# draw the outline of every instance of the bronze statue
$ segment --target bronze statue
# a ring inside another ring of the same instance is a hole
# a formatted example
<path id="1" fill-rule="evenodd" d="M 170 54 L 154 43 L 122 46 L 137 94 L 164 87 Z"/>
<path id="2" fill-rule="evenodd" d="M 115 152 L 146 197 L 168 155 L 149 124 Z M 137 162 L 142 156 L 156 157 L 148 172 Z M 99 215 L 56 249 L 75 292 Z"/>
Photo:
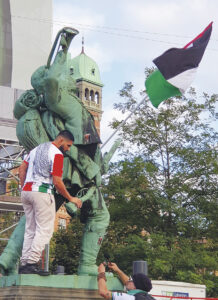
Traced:
<path id="1" fill-rule="evenodd" d="M 47 65 L 39 68 L 34 72 L 31 78 L 31 83 L 34 89 L 24 92 L 15 104 L 14 115 L 18 119 L 17 130 L 17 137 L 26 150 L 29 151 L 41 143 L 54 139 L 60 130 L 67 129 L 75 136 L 75 142 L 66 156 L 64 160 L 64 170 L 63 179 L 71 195 L 79 197 L 84 203 L 81 212 L 81 218 L 85 225 L 82 241 L 79 265 L 78 274 L 86 274 L 95 275 L 98 273 L 96 263 L 96 259 L 108 225 L 109 225 L 109 213 L 106 206 L 100 189 L 101 183 L 101 176 L 107 172 L 109 161 L 119 145 L 119 141 L 115 142 L 111 150 L 102 157 L 99 145 L 101 142 L 94 124 L 94 120 L 81 101 L 76 95 L 76 87 L 75 83 L 70 76 L 70 71 L 67 67 L 67 55 L 70 44 L 73 38 L 78 32 L 77 30 L 67 27 L 58 33 L 48 59 Z M 15 265 L 21 253 L 22 247 L 25 224 L 25 217 L 23 217 L 11 237 L 8 244 L 0 257 L 0 266 L 4 274 L 13 274 L 15 271 Z M 66 200 L 56 192 L 55 197 L 57 210 Z M 67 210 L 72 217 L 76 211 L 76 206 L 71 203 L 66 203 Z M 54 58 L 55 49 L 58 47 L 57 53 Z"/>

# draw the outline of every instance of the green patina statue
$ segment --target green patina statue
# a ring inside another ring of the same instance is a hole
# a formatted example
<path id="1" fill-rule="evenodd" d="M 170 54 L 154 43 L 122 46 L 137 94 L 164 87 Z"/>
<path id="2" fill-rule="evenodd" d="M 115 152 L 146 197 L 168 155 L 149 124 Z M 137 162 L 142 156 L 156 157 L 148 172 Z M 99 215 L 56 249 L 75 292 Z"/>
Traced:
<path id="1" fill-rule="evenodd" d="M 96 259 L 107 228 L 109 224 L 109 213 L 106 206 L 100 189 L 101 183 L 101 176 L 107 172 L 109 161 L 119 145 L 121 141 L 116 141 L 109 152 L 102 156 L 99 145 L 101 141 L 94 124 L 94 119 L 76 95 L 76 87 L 75 83 L 70 76 L 70 71 L 67 66 L 67 57 L 70 44 L 73 38 L 79 32 L 71 28 L 63 28 L 57 35 L 46 65 L 39 68 L 34 72 L 31 78 L 32 90 L 28 90 L 22 94 L 15 104 L 14 111 L 14 116 L 18 119 L 17 130 L 17 136 L 20 142 L 28 152 L 39 144 L 55 139 L 60 130 L 67 129 L 74 135 L 75 141 L 64 160 L 64 168 L 63 179 L 68 189 L 72 196 L 77 196 L 84 202 L 81 211 L 81 221 L 85 223 L 84 231 L 82 240 L 78 274 L 82 274 L 97 275 Z M 25 227 L 25 216 L 20 220 L 0 258 L 0 265 L 2 273 L 6 275 L 14 274 L 16 271 L 16 264 L 21 254 Z M 72 217 L 76 214 L 76 206 L 72 203 L 66 203 L 65 205 L 68 212 Z M 57 210 L 66 200 L 60 195 L 56 193 L 55 196 Z M 56 56 L 54 55 L 56 47 L 58 48 Z"/>

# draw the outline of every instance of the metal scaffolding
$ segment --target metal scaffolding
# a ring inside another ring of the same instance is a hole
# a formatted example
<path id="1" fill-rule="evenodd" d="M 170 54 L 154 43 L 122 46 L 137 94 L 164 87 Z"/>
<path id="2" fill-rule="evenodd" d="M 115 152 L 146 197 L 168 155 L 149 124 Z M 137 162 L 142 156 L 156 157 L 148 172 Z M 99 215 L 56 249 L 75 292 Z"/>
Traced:
<path id="1" fill-rule="evenodd" d="M 19 178 L 11 171 L 15 169 L 21 164 L 23 155 L 25 151 L 23 147 L 18 144 L 17 142 L 13 142 L 5 141 L 0 140 L 0 181 L 3 181 L 14 180 L 14 179 L 19 182 Z M 1 194 L 1 189 L 0 192 Z"/>
<path id="2" fill-rule="evenodd" d="M 0 195 L 3 195 L 8 194 L 9 190 L 15 189 L 17 187 L 11 187 L 8 191 L 8 187 L 10 183 L 10 181 L 13 181 L 19 185 L 19 179 L 17 175 L 17 169 L 20 165 L 25 151 L 23 147 L 18 144 L 18 142 L 13 142 L 0 140 Z M 14 195 L 13 192 L 12 195 Z"/>
<path id="3" fill-rule="evenodd" d="M 0 140 L 0 222 L 0 254 L 6 245 L 9 238 L 15 227 L 24 213 L 22 205 L 20 198 L 20 192 L 18 172 L 18 168 L 22 162 L 25 154 L 25 149 L 17 142 L 13 142 Z M 42 259 L 44 271 L 48 273 L 49 269 L 49 246 L 47 243 Z"/>
<path id="4" fill-rule="evenodd" d="M 7 241 L 8 237 L 13 230 L 20 218 L 23 214 L 23 208 L 20 200 L 19 181 L 19 177 L 17 176 L 18 170 L 23 158 L 24 152 L 24 148 L 18 144 L 18 142 L 7 141 L 5 140 L 0 140 L 0 218 L 1 222 L 0 231 L 0 241 L 3 242 Z"/>

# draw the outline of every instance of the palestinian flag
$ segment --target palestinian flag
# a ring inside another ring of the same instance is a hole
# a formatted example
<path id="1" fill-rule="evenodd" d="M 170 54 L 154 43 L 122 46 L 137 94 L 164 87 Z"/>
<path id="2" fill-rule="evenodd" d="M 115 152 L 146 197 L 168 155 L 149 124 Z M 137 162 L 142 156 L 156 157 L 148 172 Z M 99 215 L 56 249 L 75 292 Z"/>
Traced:
<path id="1" fill-rule="evenodd" d="M 172 48 L 168 50 L 158 57 L 153 60 L 154 64 L 157 66 L 158 70 L 154 71 L 147 79 L 145 83 L 147 93 L 153 105 L 153 106 L 157 107 L 162 101 L 174 96 L 182 95 L 191 84 L 193 80 L 199 64 L 203 56 L 205 50 L 209 41 L 212 30 L 212 21 L 205 29 L 205 30 L 183 48 Z"/>

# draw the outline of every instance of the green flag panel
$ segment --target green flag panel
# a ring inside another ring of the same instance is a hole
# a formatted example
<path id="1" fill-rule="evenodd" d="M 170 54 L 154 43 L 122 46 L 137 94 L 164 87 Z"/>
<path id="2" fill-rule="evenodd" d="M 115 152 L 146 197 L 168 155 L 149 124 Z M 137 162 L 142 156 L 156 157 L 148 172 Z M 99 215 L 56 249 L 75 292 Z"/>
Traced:
<path id="1" fill-rule="evenodd" d="M 161 102 L 171 97 L 175 96 L 182 95 L 179 89 L 172 85 L 168 82 L 166 80 L 158 69 L 149 76 L 145 82 L 146 91 L 153 105 L 153 106 L 157 108 Z"/>

